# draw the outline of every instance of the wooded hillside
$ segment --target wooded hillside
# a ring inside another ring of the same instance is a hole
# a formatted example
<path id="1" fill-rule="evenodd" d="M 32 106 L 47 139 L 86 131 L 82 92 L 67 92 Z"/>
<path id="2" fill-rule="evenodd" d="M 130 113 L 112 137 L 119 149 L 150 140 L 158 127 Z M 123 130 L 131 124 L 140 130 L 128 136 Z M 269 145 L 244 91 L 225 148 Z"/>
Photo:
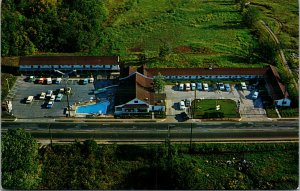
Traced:
<path id="1" fill-rule="evenodd" d="M 43 0 L 39 1 L 33 0 L 4 0 L 2 3 L 2 22 L 1 20 L 2 29 L 1 33 L 2 39 L 2 56 L 9 56 L 28 55 L 34 52 L 70 52 L 87 51 L 100 43 L 100 36 L 103 26 L 103 22 L 106 18 L 108 13 L 103 1 L 91 0 Z"/>

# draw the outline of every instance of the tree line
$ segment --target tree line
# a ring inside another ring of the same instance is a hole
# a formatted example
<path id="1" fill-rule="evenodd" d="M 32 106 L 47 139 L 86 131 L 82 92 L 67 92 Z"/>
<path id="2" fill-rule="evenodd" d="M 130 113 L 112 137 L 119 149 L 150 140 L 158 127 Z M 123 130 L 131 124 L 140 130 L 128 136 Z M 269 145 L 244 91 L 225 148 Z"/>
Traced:
<path id="1" fill-rule="evenodd" d="M 101 36 L 103 28 L 103 24 L 108 16 L 108 11 L 103 1 L 93 0 L 44 0 L 40 1 L 30 0 L 4 0 L 2 3 L 2 19 L 1 23 L 2 29 L 1 33 L 2 41 L 2 46 L 1 50 L 2 56 L 12 56 L 29 55 L 35 52 L 71 52 L 88 51 L 101 42 Z"/>

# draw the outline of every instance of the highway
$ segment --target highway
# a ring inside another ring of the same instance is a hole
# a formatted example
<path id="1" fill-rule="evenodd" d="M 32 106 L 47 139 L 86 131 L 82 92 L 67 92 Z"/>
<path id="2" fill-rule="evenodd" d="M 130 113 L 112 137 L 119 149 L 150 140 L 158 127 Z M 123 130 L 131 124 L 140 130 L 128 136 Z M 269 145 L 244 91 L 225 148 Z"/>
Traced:
<path id="1" fill-rule="evenodd" d="M 7 122 L 2 122 L 2 133 L 6 133 L 7 129 L 24 128 L 40 141 L 50 140 L 51 136 L 54 142 L 71 142 L 77 139 L 79 140 L 94 139 L 98 142 L 109 143 L 114 143 L 118 142 L 122 143 L 157 142 L 164 142 L 169 135 L 171 142 L 189 142 L 191 137 L 191 126 L 192 128 L 192 142 L 217 142 L 264 141 L 298 141 L 298 122 L 286 121 L 284 122 L 247 122 L 243 123 L 237 122 L 215 122 L 181 123 L 56 123 L 29 123 Z"/>

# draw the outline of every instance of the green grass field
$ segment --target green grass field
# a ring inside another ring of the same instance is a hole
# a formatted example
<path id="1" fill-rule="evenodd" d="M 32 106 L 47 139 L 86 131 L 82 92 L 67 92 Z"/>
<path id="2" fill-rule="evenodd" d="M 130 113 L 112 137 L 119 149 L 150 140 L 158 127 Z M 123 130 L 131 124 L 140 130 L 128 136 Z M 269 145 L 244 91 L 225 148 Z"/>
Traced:
<path id="1" fill-rule="evenodd" d="M 236 102 L 232 100 L 224 99 L 219 100 L 213 99 L 206 99 L 202 100 L 196 100 L 196 101 L 191 104 L 193 104 L 195 103 L 194 117 L 197 118 L 239 118 L 240 116 L 237 110 Z M 219 105 L 220 105 L 220 110 L 216 110 L 216 106 Z"/>
<path id="2" fill-rule="evenodd" d="M 262 14 L 262 18 L 268 25 L 276 35 L 280 42 L 281 48 L 283 48 L 284 52 L 289 64 L 292 69 L 299 69 L 299 59 L 292 56 L 293 53 L 298 54 L 299 38 L 299 4 L 297 0 L 285 0 L 287 1 L 271 0 L 266 1 L 264 0 L 252 0 L 250 5 L 259 9 Z M 298 76 L 298 71 L 297 74 L 294 76 Z"/>
<path id="3" fill-rule="evenodd" d="M 150 1 L 146 0 L 124 0 L 117 3 L 108 0 L 108 5 L 110 12 L 110 19 L 104 32 L 108 35 L 111 40 L 103 46 L 99 47 L 98 52 L 106 53 L 106 49 L 111 43 L 116 53 L 121 53 L 123 61 L 130 63 L 136 63 L 140 54 L 146 54 L 147 63 L 149 67 L 206 67 L 210 66 L 217 67 L 261 67 L 262 63 L 248 64 L 245 60 L 246 54 L 245 47 L 257 42 L 250 33 L 249 29 L 241 24 L 241 15 L 237 6 L 232 0 L 213 1 L 183 0 L 169 0 L 167 1 L 155 0 Z M 169 54 L 160 60 L 151 60 L 159 55 L 159 48 L 165 44 L 170 50 Z"/>

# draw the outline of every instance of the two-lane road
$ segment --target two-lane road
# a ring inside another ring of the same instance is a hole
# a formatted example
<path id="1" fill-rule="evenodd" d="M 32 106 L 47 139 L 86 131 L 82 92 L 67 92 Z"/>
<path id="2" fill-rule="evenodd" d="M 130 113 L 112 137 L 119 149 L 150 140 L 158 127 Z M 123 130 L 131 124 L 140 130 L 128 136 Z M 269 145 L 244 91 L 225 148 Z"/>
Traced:
<path id="1" fill-rule="evenodd" d="M 24 128 L 36 138 L 40 140 L 49 140 L 52 135 L 52 140 L 61 141 L 74 141 L 74 139 L 84 140 L 87 139 L 94 139 L 101 142 L 161 142 L 165 141 L 169 133 L 171 141 L 176 141 L 183 142 L 190 141 L 191 135 L 194 142 L 202 142 L 211 141 L 215 142 L 234 141 L 298 141 L 298 122 L 262 122 L 240 123 L 226 122 L 214 123 L 210 122 L 204 123 L 172 123 L 168 124 L 158 123 L 30 123 L 2 122 L 2 133 L 5 133 L 7 129 Z M 191 126 L 192 128 L 192 135 L 191 132 Z"/>

